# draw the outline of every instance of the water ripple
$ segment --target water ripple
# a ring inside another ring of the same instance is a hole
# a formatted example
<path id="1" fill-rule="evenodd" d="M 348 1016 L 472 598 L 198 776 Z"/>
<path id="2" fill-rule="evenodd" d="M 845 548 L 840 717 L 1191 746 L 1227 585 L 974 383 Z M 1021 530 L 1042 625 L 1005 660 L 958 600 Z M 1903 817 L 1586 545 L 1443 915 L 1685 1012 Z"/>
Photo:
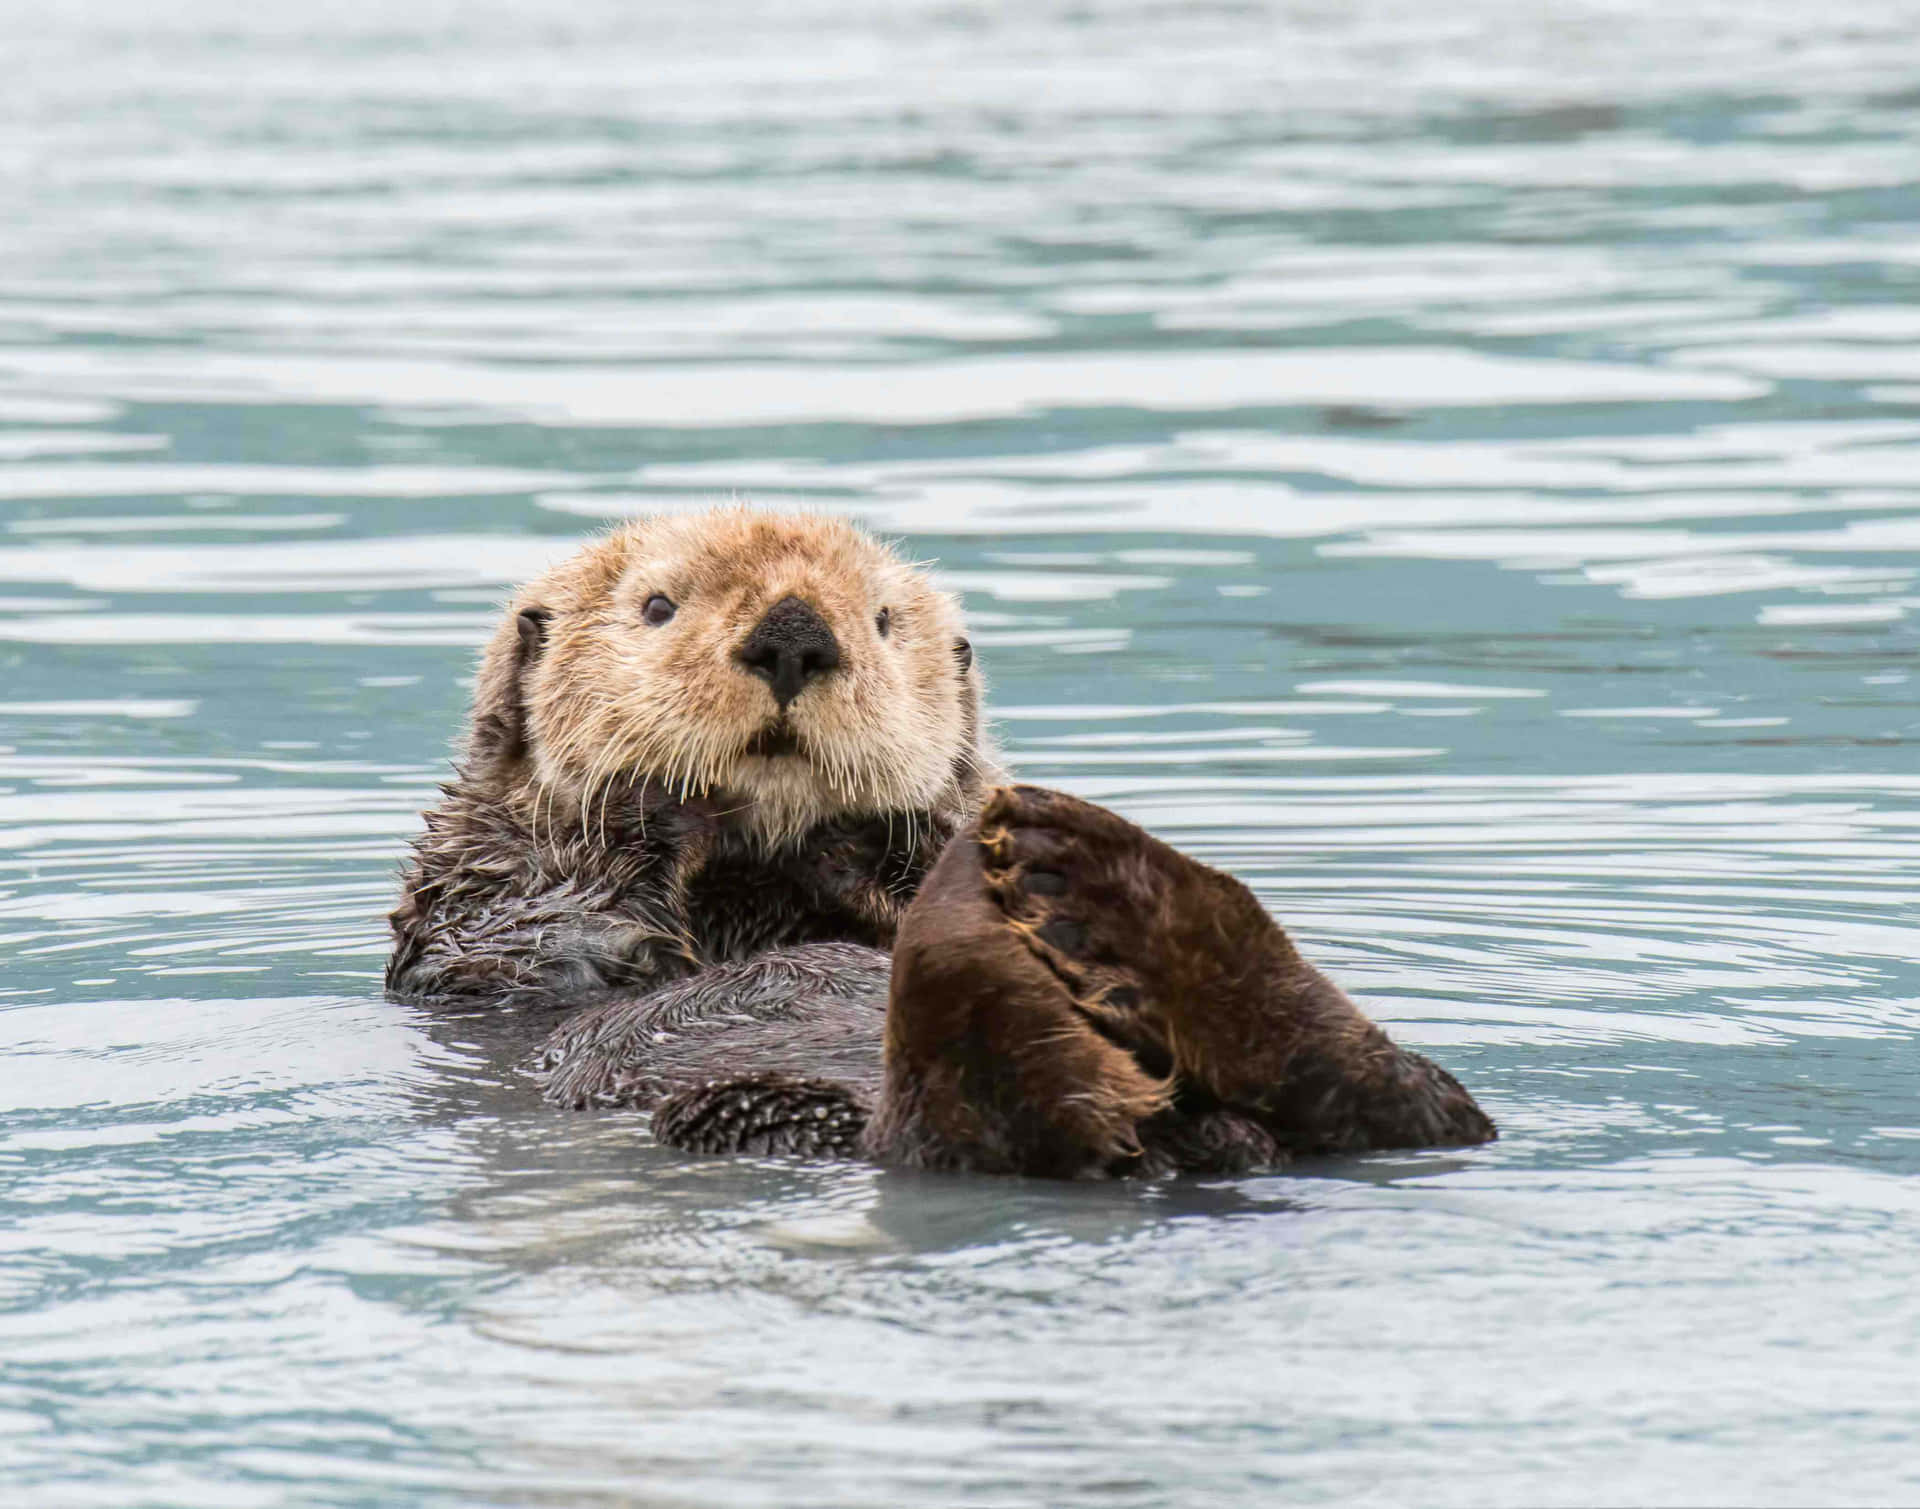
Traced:
<path id="1" fill-rule="evenodd" d="M 1916 37 L 1893 0 L 1579 8 L 1369 1 L 1321 11 L 1129 0 L 984 8 L 933 1 L 309 7 L 100 4 L 2 15 L 0 342 L 0 982 L 0 1470 L 34 1504 L 478 1503 L 1187 1504 L 1336 1500 L 1528 1503 L 1900 1502 L 1914 1497 L 1910 1275 L 1920 1144 L 1904 1050 L 1920 1027 L 1916 633 L 1920 555 Z M 377 997 L 393 870 L 444 765 L 478 646 L 507 592 L 608 519 L 734 496 L 857 516 L 899 537 L 964 598 L 1014 768 L 1114 805 L 1247 883 L 1381 1019 L 1458 1070 L 1503 1124 L 1491 1149 L 1326 1163 L 1269 1179 L 1073 1190 L 670 1156 L 622 1115 L 554 1119 L 485 1045 Z"/>

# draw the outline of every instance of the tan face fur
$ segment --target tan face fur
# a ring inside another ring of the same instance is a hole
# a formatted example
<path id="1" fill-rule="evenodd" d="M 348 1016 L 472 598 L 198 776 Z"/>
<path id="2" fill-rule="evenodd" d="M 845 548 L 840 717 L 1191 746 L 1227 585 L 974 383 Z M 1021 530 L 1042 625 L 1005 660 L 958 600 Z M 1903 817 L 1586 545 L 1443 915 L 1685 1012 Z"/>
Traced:
<path id="1" fill-rule="evenodd" d="M 915 568 L 846 520 L 728 508 L 700 514 L 637 519 L 621 526 L 521 590 L 485 656 L 475 694 L 475 739 L 489 716 L 516 717 L 530 800 L 587 807 L 615 779 L 646 774 L 683 796 L 711 795 L 738 809 L 741 826 L 773 842 L 842 815 L 902 812 L 953 804 L 957 769 L 992 763 L 979 744 L 980 673 L 969 665 L 958 606 Z M 839 666 L 805 684 L 784 711 L 791 753 L 760 753 L 783 717 L 773 686 L 738 657 L 769 611 L 791 597 L 819 615 L 837 643 Z M 647 605 L 659 597 L 675 607 L 669 620 L 650 624 Z"/>

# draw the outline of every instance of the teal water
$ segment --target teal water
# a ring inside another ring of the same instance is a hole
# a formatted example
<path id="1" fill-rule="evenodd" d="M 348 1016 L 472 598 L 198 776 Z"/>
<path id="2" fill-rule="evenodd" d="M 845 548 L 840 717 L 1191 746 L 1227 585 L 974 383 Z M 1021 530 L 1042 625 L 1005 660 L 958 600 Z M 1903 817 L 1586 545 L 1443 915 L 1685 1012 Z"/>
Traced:
<path id="1" fill-rule="evenodd" d="M 1920 1020 L 1920 618 L 1920 34 L 1898 4 L 1051 4 L 253 5 L 99 3 L 0 19 L 0 1482 L 21 1506 L 1896 1503 L 1920 1500 L 1920 1121 L 1911 1056 Z M 463 710 L 470 660 L 505 589 L 609 518 L 732 497 L 851 513 L 902 539 L 966 596 L 1010 759 L 1024 775 L 1099 799 L 1243 877 L 1393 1032 L 1456 1069 L 1505 1130 L 1490 1149 L 1315 1165 L 1283 1178 L 1080 1189 L 665 1155 L 621 1117 L 565 1117 L 378 990 L 393 872 Z"/>

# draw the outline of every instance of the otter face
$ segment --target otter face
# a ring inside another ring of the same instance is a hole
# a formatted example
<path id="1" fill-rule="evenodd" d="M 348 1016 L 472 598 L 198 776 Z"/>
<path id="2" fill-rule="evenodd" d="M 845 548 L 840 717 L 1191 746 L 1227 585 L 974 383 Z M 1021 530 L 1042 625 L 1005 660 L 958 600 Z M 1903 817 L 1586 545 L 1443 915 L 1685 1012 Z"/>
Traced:
<path id="1" fill-rule="evenodd" d="M 619 778 L 651 776 L 682 796 L 713 796 L 750 831 L 774 842 L 833 817 L 930 809 L 976 783 L 980 688 L 956 604 L 900 557 L 845 520 L 732 510 L 644 519 L 624 525 L 521 591 L 486 656 L 476 696 L 473 742 L 525 762 L 540 793 L 586 801 Z"/>

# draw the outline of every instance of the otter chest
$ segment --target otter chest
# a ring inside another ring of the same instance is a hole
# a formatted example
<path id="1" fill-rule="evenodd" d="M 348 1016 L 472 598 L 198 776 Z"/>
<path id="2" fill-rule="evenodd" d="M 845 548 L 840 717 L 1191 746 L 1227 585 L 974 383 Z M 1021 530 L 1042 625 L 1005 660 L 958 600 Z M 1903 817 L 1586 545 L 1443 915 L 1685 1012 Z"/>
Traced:
<path id="1" fill-rule="evenodd" d="M 711 961 L 733 960 L 791 944 L 844 941 L 885 948 L 891 941 L 876 925 L 800 882 L 787 867 L 770 865 L 764 857 L 741 853 L 720 855 L 689 883 L 687 912 L 697 951 Z"/>

